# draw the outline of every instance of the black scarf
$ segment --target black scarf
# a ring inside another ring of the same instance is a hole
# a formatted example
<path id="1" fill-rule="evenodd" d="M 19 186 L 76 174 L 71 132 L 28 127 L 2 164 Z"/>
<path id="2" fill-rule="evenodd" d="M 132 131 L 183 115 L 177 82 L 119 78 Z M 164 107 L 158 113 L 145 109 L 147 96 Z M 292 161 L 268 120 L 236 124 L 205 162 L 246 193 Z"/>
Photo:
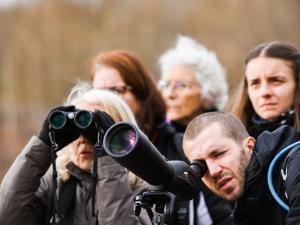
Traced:
<path id="1" fill-rule="evenodd" d="M 250 123 L 248 127 L 248 131 L 250 135 L 256 138 L 264 131 L 273 131 L 279 127 L 283 125 L 288 125 L 293 126 L 295 121 L 295 109 L 290 109 L 289 111 L 282 113 L 277 117 L 273 119 L 269 120 L 266 120 L 260 117 L 255 113 L 252 115 Z"/>

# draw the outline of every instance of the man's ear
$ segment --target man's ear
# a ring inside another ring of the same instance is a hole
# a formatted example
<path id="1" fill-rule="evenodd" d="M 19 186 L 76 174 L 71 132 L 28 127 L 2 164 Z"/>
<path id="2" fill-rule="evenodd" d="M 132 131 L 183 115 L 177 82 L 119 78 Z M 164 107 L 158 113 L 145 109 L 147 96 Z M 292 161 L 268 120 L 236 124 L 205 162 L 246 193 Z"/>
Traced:
<path id="1" fill-rule="evenodd" d="M 253 137 L 249 136 L 248 137 L 244 139 L 243 143 L 243 147 L 248 154 L 251 155 L 254 149 L 254 148 L 256 141 Z"/>
<path id="2" fill-rule="evenodd" d="M 191 153 L 192 145 L 190 141 L 183 140 L 183 149 L 185 157 L 190 161 L 192 161 L 191 157 Z"/>

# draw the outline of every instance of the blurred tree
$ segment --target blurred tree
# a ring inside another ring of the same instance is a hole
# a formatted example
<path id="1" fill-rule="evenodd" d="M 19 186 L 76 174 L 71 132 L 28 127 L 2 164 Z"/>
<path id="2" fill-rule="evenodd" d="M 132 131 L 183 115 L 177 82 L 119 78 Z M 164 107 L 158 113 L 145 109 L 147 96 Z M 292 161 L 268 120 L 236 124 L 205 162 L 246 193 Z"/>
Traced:
<path id="1" fill-rule="evenodd" d="M 243 75 L 243 60 L 247 51 L 257 44 L 265 41 L 278 40 L 288 41 L 300 47 L 300 2 L 296 0 L 254 0 L 250 1 L 228 0 L 164 0 L 141 1 L 137 0 L 33 0 L 32 4 L 0 9 L 0 102 L 1 106 L 0 113 L 0 163 L 4 168 L 0 169 L 0 178 L 17 153 L 31 135 L 37 133 L 44 117 L 49 109 L 58 104 L 62 103 L 70 88 L 78 78 L 87 78 L 89 74 L 89 64 L 92 57 L 99 52 L 119 48 L 126 49 L 134 52 L 142 58 L 156 76 L 158 75 L 157 59 L 162 52 L 174 43 L 178 34 L 184 34 L 194 38 L 216 52 L 220 60 L 226 68 L 232 91 L 238 81 Z"/>

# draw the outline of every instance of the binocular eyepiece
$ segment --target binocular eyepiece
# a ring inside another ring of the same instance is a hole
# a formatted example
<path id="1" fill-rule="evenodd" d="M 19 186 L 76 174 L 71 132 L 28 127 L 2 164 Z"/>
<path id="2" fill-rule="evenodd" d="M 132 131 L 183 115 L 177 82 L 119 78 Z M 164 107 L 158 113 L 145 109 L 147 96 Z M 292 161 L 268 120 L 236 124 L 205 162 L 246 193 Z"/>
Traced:
<path id="1" fill-rule="evenodd" d="M 62 129 L 68 126 L 73 122 L 77 128 L 83 129 L 87 129 L 88 128 L 92 125 L 94 121 L 94 117 L 92 112 L 90 111 L 84 110 L 80 110 L 72 112 L 67 112 L 59 110 L 55 110 L 48 116 L 48 121 L 50 125 L 53 129 L 58 130 Z"/>

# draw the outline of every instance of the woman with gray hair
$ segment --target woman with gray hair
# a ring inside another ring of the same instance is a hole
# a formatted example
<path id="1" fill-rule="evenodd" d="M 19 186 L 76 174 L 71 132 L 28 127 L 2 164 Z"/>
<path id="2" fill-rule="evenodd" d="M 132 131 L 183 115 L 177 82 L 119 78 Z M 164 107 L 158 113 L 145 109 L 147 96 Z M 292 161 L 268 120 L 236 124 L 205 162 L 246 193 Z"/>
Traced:
<path id="1" fill-rule="evenodd" d="M 175 46 L 163 53 L 159 59 L 161 74 L 161 78 L 157 84 L 167 105 L 167 118 L 175 127 L 177 131 L 184 132 L 188 124 L 193 118 L 202 113 L 211 111 L 222 110 L 225 108 L 228 96 L 228 88 L 225 71 L 219 62 L 214 52 L 210 51 L 204 46 L 198 43 L 194 40 L 188 37 L 179 35 Z M 232 209 L 231 205 L 211 192 L 203 185 L 202 191 L 199 193 L 199 197 L 191 201 L 189 205 L 189 224 L 198 225 L 231 225 L 230 216 Z"/>
<path id="2" fill-rule="evenodd" d="M 225 71 L 219 62 L 214 52 L 210 51 L 204 46 L 198 43 L 194 40 L 188 37 L 179 35 L 175 46 L 169 49 L 161 55 L 159 61 L 161 73 L 161 78 L 158 83 L 159 88 L 167 105 L 167 117 L 180 131 L 184 131 L 188 123 L 197 115 L 204 112 L 219 110 L 223 110 L 226 105 L 228 97 L 228 84 L 227 84 Z"/>

